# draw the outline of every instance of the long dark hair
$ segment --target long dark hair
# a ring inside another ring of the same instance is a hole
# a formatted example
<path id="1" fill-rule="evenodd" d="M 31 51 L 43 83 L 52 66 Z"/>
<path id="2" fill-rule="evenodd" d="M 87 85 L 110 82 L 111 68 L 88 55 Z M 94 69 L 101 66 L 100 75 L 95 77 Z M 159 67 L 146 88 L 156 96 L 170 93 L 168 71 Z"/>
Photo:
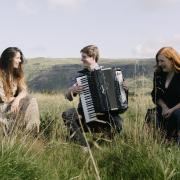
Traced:
<path id="1" fill-rule="evenodd" d="M 6 96 L 9 97 L 12 95 L 12 84 L 10 81 L 11 76 L 17 83 L 19 89 L 20 88 L 25 85 L 24 78 L 24 73 L 22 67 L 23 62 L 24 64 L 24 56 L 22 52 L 19 48 L 15 47 L 9 47 L 3 51 L 0 58 L 0 76 L 3 83 L 3 85 L 5 92 Z M 18 51 L 20 53 L 20 57 L 21 61 L 19 64 L 18 68 L 14 68 L 13 63 L 14 65 L 13 59 L 15 56 Z"/>

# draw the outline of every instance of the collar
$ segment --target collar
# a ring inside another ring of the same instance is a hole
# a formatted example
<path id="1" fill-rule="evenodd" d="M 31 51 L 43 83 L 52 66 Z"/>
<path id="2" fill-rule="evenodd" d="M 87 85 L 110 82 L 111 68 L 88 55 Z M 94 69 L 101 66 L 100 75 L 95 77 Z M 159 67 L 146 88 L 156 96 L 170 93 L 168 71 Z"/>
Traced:
<path id="1" fill-rule="evenodd" d="M 101 66 L 96 63 L 96 65 L 95 63 L 92 67 L 91 65 L 91 68 L 85 68 L 77 72 L 85 74 L 91 72 L 95 70 L 102 69 L 103 66 Z"/>
<path id="2" fill-rule="evenodd" d="M 87 68 L 89 71 L 97 70 L 101 68 L 101 67 L 96 63 Z"/>

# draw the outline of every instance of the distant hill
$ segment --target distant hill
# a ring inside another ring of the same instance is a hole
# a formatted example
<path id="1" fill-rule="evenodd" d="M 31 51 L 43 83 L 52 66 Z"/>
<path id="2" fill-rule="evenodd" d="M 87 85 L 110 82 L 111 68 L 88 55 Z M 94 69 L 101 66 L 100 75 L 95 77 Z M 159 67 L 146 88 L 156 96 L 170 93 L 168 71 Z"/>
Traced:
<path id="1" fill-rule="evenodd" d="M 76 74 L 77 71 L 82 69 L 82 67 L 80 59 L 74 58 L 69 58 L 65 59 L 55 58 L 54 59 L 50 58 L 36 58 L 32 59 L 28 59 L 25 64 L 25 73 L 28 85 L 30 90 L 36 92 L 51 92 L 62 91 L 70 85 L 70 82 Z M 101 65 L 105 67 L 120 67 L 123 72 L 124 77 L 127 78 L 134 78 L 137 76 L 143 76 L 152 78 L 153 72 L 153 67 L 155 64 L 155 60 L 153 59 L 101 59 L 99 63 Z"/>

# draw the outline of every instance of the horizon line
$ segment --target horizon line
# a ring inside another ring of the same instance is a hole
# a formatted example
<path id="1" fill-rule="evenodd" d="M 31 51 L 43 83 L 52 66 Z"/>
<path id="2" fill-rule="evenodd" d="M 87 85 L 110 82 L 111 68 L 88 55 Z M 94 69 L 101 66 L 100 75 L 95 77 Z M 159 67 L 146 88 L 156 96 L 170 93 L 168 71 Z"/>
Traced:
<path id="1" fill-rule="evenodd" d="M 146 57 L 142 58 L 138 57 L 131 57 L 127 58 L 129 57 L 125 57 L 119 58 L 121 57 L 117 58 L 106 57 L 102 57 L 98 59 L 116 60 L 134 60 L 149 59 L 156 59 L 153 57 Z M 25 57 L 25 59 L 39 59 L 37 58 L 46 59 L 57 59 L 61 60 L 66 59 L 81 59 L 81 57 L 48 57 L 39 56 L 35 57 Z"/>

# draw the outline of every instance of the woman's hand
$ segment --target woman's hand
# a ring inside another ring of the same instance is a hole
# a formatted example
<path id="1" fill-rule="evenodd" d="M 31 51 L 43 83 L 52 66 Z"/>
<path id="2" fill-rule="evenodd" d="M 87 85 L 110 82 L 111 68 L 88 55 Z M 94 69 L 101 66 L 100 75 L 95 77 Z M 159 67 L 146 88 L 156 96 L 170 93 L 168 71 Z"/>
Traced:
<path id="1" fill-rule="evenodd" d="M 16 97 L 10 97 L 8 100 L 8 102 L 12 102 L 15 98 Z"/>
<path id="2" fill-rule="evenodd" d="M 19 110 L 19 99 L 15 98 L 11 105 L 11 112 L 13 113 L 17 113 Z"/>
<path id="3" fill-rule="evenodd" d="M 166 116 L 169 109 L 168 107 L 164 105 L 162 108 L 162 115 L 165 119 L 165 115 Z"/>
<path id="4" fill-rule="evenodd" d="M 168 109 L 164 115 L 164 116 L 167 120 L 172 114 L 174 110 L 173 108 L 169 109 Z"/>
<path id="5" fill-rule="evenodd" d="M 166 119 L 168 119 L 172 114 L 174 110 L 173 108 L 170 109 L 166 106 L 162 108 L 162 116 Z"/>

